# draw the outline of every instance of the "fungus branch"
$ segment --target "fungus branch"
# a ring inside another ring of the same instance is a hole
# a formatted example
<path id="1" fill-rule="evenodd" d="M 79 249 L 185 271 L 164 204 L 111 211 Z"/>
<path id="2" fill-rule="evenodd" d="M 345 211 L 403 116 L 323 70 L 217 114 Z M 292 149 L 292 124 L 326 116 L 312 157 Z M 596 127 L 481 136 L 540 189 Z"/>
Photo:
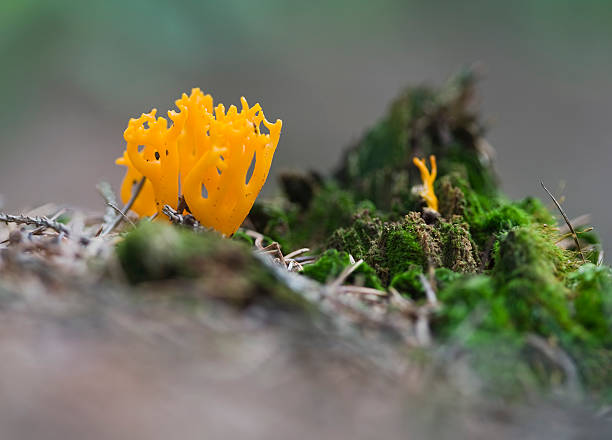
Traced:
<path id="1" fill-rule="evenodd" d="M 425 159 L 413 158 L 413 163 L 420 171 L 423 187 L 420 194 L 426 202 L 428 207 L 437 212 L 438 208 L 438 200 L 434 191 L 434 184 L 437 174 L 437 168 L 436 157 L 430 154 L 431 173 L 427 168 L 425 161 Z"/>

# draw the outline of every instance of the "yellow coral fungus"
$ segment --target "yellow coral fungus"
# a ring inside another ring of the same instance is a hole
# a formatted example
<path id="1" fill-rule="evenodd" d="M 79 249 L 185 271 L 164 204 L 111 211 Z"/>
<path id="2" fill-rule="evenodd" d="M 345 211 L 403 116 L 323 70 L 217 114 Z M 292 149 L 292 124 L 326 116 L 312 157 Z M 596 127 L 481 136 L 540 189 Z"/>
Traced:
<path id="1" fill-rule="evenodd" d="M 420 172 L 423 186 L 419 193 L 426 202 L 428 207 L 436 211 L 438 210 L 438 200 L 435 194 L 433 185 L 437 175 L 437 167 L 436 158 L 434 155 L 430 155 L 431 172 L 428 170 L 424 159 L 413 158 L 413 162 Z"/>
<path id="2" fill-rule="evenodd" d="M 125 205 L 130 199 L 135 188 L 144 176 L 132 165 L 126 151 L 124 155 L 116 160 L 115 164 L 126 166 L 127 170 L 120 189 L 120 198 Z M 155 195 L 151 181 L 147 179 L 132 206 L 131 209 L 140 216 L 152 216 L 157 212 L 155 202 Z"/>
<path id="3" fill-rule="evenodd" d="M 241 111 L 231 105 L 226 112 L 222 103 L 213 108 L 213 98 L 195 87 L 189 96 L 185 94 L 175 102 L 180 112 L 168 112 L 173 124 L 169 129 L 165 118 L 155 118 L 155 110 L 136 119 L 131 119 L 124 134 L 127 145 L 125 155 L 116 162 L 129 168 L 122 186 L 122 199 L 129 198 L 132 181 L 143 175 L 152 185 L 145 185 L 134 206 L 134 210 L 140 215 L 148 215 L 152 212 L 160 212 L 164 204 L 177 208 L 179 193 L 179 180 L 184 198 L 191 212 L 202 225 L 211 227 L 228 236 L 235 232 L 249 212 L 267 177 L 274 153 L 280 137 L 282 123 L 279 119 L 274 123 L 267 122 L 259 103 L 250 108 L 245 98 L 241 98 Z M 269 133 L 262 133 L 261 124 Z"/>

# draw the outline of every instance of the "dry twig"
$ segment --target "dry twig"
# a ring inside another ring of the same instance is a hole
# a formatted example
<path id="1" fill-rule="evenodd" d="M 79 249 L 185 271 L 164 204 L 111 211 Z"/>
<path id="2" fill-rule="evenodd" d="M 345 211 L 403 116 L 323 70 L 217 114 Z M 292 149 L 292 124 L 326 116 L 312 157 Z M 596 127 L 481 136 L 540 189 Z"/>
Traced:
<path id="1" fill-rule="evenodd" d="M 125 206 L 110 224 L 101 232 L 100 236 L 104 236 L 111 232 L 116 228 L 132 206 L 143 188 L 147 177 L 143 177 L 140 181 L 135 189 L 132 194 L 132 196 Z"/>
<path id="2" fill-rule="evenodd" d="M 419 274 L 419 278 L 422 284 L 425 291 L 428 302 L 430 305 L 436 307 L 438 304 L 436 293 L 433 288 L 431 284 L 423 274 Z"/>
<path id="3" fill-rule="evenodd" d="M 120 209 L 116 206 L 110 202 L 107 202 L 107 206 L 111 207 L 115 212 L 122 216 L 123 216 L 123 218 L 133 226 L 135 226 L 134 222 Z"/>
<path id="4" fill-rule="evenodd" d="M 336 287 L 341 286 L 344 282 L 364 261 L 363 259 L 360 259 L 352 265 L 345 268 L 336 279 L 332 281 L 329 285 L 332 287 Z"/>
<path id="5" fill-rule="evenodd" d="M 44 228 L 52 229 L 61 234 L 70 235 L 69 229 L 63 224 L 45 217 L 35 217 L 19 215 L 13 215 L 2 213 L 0 213 L 0 222 L 33 225 Z"/>
<path id="6" fill-rule="evenodd" d="M 117 201 L 116 196 L 111 186 L 108 182 L 100 182 L 95 186 L 98 192 L 107 204 L 110 203 L 116 206 L 118 204 Z M 103 219 L 104 223 L 108 224 L 112 222 L 115 216 L 115 210 L 106 208 Z"/>

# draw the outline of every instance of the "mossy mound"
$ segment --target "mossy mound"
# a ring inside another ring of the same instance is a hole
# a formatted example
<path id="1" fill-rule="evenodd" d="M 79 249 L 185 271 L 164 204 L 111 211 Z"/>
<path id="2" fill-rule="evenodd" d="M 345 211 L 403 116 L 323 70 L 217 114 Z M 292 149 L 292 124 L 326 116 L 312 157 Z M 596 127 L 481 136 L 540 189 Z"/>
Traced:
<path id="1" fill-rule="evenodd" d="M 496 360 L 488 371 L 503 371 L 505 385 L 521 383 L 552 385 L 568 378 L 554 365 L 533 354 L 529 341 L 539 338 L 567 355 L 575 364 L 581 381 L 593 391 L 598 387 L 612 390 L 612 376 L 604 372 L 612 347 L 612 287 L 610 267 L 596 265 L 599 245 L 596 236 L 590 233 L 581 234 L 582 254 L 578 253 L 573 241 L 557 244 L 563 238 L 554 215 L 538 198 L 530 197 L 517 201 L 509 200 L 499 189 L 492 165 L 491 149 L 484 138 L 485 130 L 473 105 L 475 75 L 464 71 L 441 88 L 421 87 L 408 89 L 391 106 L 387 115 L 345 154 L 336 172 L 330 177 L 293 173 L 280 180 L 286 197 L 274 203 L 259 203 L 251 217 L 254 226 L 289 251 L 304 245 L 324 254 L 319 263 L 303 273 L 323 282 L 338 274 L 350 257 L 364 259 L 384 288 L 393 288 L 416 301 L 425 301 L 423 276 L 436 288 L 441 307 L 432 324 L 433 332 L 440 342 L 458 342 L 468 348 L 484 371 L 488 369 L 483 361 L 490 353 Z M 412 164 L 413 157 L 428 157 L 431 153 L 437 156 L 438 174 L 435 189 L 439 202 L 439 212 L 428 209 L 414 187 L 420 183 L 419 171 Z M 331 255 L 344 262 L 331 264 Z M 508 349 L 497 355 L 501 344 Z M 520 364 L 513 373 L 512 364 Z"/>
<path id="2" fill-rule="evenodd" d="M 210 232 L 196 233 L 190 230 L 162 223 L 143 221 L 137 227 L 126 233 L 117 246 L 116 251 L 119 263 L 128 281 L 133 284 L 143 286 L 145 291 L 155 292 L 164 291 L 159 286 L 166 282 L 181 283 L 186 286 L 182 291 L 185 297 L 201 297 L 214 298 L 233 303 L 239 306 L 246 306 L 255 301 L 271 299 L 281 306 L 291 305 L 303 308 L 307 305 L 283 284 L 277 280 L 271 270 L 255 257 L 247 246 L 233 240 L 226 240 L 217 234 Z M 247 240 L 248 236 L 239 235 L 239 240 Z"/>

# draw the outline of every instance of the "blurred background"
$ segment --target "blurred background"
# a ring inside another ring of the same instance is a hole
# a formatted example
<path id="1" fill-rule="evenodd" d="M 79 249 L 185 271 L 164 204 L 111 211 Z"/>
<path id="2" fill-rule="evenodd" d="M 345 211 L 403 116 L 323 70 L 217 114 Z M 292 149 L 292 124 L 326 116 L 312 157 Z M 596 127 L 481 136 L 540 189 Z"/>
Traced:
<path id="1" fill-rule="evenodd" d="M 612 211 L 608 199 L 611 186 L 612 144 L 612 7 L 608 1 L 564 1 L 560 0 L 496 1 L 312 0 L 307 2 L 228 0 L 222 2 L 141 0 L 72 1 L 4 0 L 0 1 L 0 187 L 6 211 L 16 211 L 52 200 L 101 210 L 102 204 L 94 185 L 104 179 L 118 188 L 124 169 L 113 164 L 124 148 L 122 134 L 129 118 L 155 107 L 165 112 L 182 93 L 198 86 L 226 105 L 239 103 L 240 96 L 262 104 L 268 119 L 283 118 L 283 132 L 265 194 L 275 194 L 275 173 L 287 168 L 330 170 L 338 162 L 341 152 L 384 114 L 389 103 L 405 85 L 427 82 L 439 84 L 461 67 L 480 61 L 487 72 L 480 88 L 481 108 L 490 127 L 488 139 L 497 150 L 497 166 L 505 191 L 513 198 L 536 194 L 548 203 L 538 183 L 542 178 L 557 195 L 566 197 L 564 205 L 570 218 L 589 212 L 608 249 L 612 249 Z"/>

